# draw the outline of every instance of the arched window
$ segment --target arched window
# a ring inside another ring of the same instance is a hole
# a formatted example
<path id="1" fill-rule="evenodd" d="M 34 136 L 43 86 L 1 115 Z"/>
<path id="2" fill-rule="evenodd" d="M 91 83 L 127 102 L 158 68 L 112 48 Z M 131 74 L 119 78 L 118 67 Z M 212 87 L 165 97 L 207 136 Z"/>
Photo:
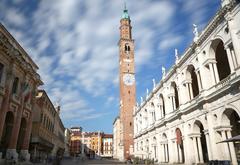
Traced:
<path id="1" fill-rule="evenodd" d="M 0 83 L 1 83 L 3 75 L 4 66 L 1 62 L 0 64 Z"/>
<path id="2" fill-rule="evenodd" d="M 127 44 L 125 44 L 125 52 L 130 52 L 130 46 Z"/>
<path id="3" fill-rule="evenodd" d="M 16 77 L 15 76 L 12 88 L 12 94 L 17 94 L 18 89 L 19 79 L 20 78 Z"/>
<path id="4" fill-rule="evenodd" d="M 215 67 L 213 71 L 214 73 L 214 78 L 218 83 L 218 76 L 220 81 L 227 77 L 231 72 L 230 67 L 226 50 L 225 50 L 223 41 L 219 39 L 217 39 L 213 41 L 211 45 L 211 54 L 209 55 L 215 55 L 216 60 L 217 64 L 216 62 L 217 71 L 215 71 Z"/>
<path id="5" fill-rule="evenodd" d="M 189 79 L 191 79 L 191 85 L 192 89 L 187 89 L 189 90 L 190 97 L 192 100 L 192 97 L 194 98 L 195 97 L 198 95 L 199 95 L 199 89 L 197 77 L 194 66 L 193 65 L 189 65 L 187 69 L 187 71 L 189 75 Z M 191 92 L 190 90 L 192 90 L 193 94 L 192 92 L 193 96 L 192 96 L 191 97 Z"/>
<path id="6" fill-rule="evenodd" d="M 163 118 L 166 114 L 165 110 L 165 106 L 164 99 L 162 94 L 161 93 L 159 97 L 160 101 L 160 108 L 162 115 Z"/>
<path id="7" fill-rule="evenodd" d="M 172 98 L 170 99 L 172 99 L 173 109 L 174 110 L 178 108 L 179 108 L 179 97 L 176 83 L 174 82 L 172 82 L 171 85 L 171 90 L 172 94 L 174 94 Z"/>

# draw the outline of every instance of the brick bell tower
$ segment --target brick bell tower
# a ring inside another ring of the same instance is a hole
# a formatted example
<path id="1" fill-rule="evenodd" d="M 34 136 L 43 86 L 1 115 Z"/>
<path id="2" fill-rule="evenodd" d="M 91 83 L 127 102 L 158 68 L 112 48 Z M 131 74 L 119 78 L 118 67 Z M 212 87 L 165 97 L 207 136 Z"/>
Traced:
<path id="1" fill-rule="evenodd" d="M 122 140 L 123 152 L 124 159 L 126 159 L 132 154 L 133 150 L 133 132 L 134 130 L 133 125 L 134 127 L 133 120 L 133 111 L 135 104 L 135 93 L 136 89 L 135 80 L 134 55 L 134 40 L 132 39 L 132 35 L 131 30 L 132 30 L 130 17 L 129 16 L 128 11 L 125 4 L 124 10 L 120 22 L 120 39 L 118 45 L 119 43 L 119 66 L 120 94 L 120 121 L 122 125 Z"/>

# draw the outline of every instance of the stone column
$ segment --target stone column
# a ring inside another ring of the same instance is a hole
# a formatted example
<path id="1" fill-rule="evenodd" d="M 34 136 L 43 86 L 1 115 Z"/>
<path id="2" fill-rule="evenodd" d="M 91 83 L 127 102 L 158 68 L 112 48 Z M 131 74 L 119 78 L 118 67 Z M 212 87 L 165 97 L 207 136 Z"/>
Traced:
<path id="1" fill-rule="evenodd" d="M 26 131 L 24 136 L 24 140 L 22 145 L 21 148 L 21 156 L 27 161 L 31 160 L 30 159 L 30 155 L 28 151 L 30 142 L 30 139 L 32 127 L 32 114 L 28 121 L 27 128 L 26 126 Z"/>
<path id="2" fill-rule="evenodd" d="M 225 153 L 226 153 L 224 158 L 228 160 L 232 160 L 230 158 L 230 154 L 229 149 L 227 143 L 222 143 L 223 147 L 224 147 Z M 226 135 L 226 131 L 224 130 L 221 131 L 222 141 L 223 141 L 227 139 Z"/>
<path id="3" fill-rule="evenodd" d="M 178 147 L 176 142 L 177 141 L 173 142 L 175 153 L 175 163 L 179 163 L 179 152 L 178 154 L 179 150 L 178 152 Z"/>
<path id="4" fill-rule="evenodd" d="M 236 21 L 238 21 L 234 19 L 231 13 L 230 11 L 225 17 L 228 23 L 230 33 L 231 37 L 234 50 L 236 55 L 238 67 L 240 63 L 240 43 L 238 34 L 239 35 L 240 35 L 239 33 L 239 29 L 237 24 Z"/>
<path id="5" fill-rule="evenodd" d="M 169 162 L 169 151 L 168 144 L 165 144 L 165 152 L 166 158 L 166 162 Z"/>
<path id="6" fill-rule="evenodd" d="M 231 72 L 232 74 L 234 71 L 234 65 L 232 55 L 229 47 L 225 48 L 226 50 L 228 59 Z"/>
<path id="7" fill-rule="evenodd" d="M 194 150 L 195 155 L 194 153 L 195 159 L 195 164 L 199 163 L 198 151 L 197 146 L 197 141 L 196 137 L 192 137 Z"/>
<path id="8" fill-rule="evenodd" d="M 212 155 L 211 149 L 209 136 L 208 132 L 205 132 L 206 141 L 207 145 L 207 148 L 209 160 L 213 160 Z"/>
<path id="9" fill-rule="evenodd" d="M 190 96 L 192 100 L 193 98 L 193 94 L 192 83 L 189 83 L 190 95 L 192 96 Z"/>
<path id="10" fill-rule="evenodd" d="M 213 64 L 211 63 L 210 62 L 209 66 L 212 78 L 212 85 L 215 85 L 217 81 L 216 78 L 215 73 L 213 68 Z"/>
<path id="11" fill-rule="evenodd" d="M 233 61 L 234 68 L 237 68 L 238 67 L 236 55 L 234 51 L 235 50 L 231 50 L 230 48 L 231 54 Z"/>
<path id="12" fill-rule="evenodd" d="M 195 72 L 197 76 L 197 80 L 199 89 L 200 92 L 202 89 L 202 85 L 200 75 L 200 71 L 197 71 Z"/>
<path id="13" fill-rule="evenodd" d="M 233 165 L 237 165 L 238 164 L 236 156 L 236 154 L 233 142 L 231 142 L 227 143 L 229 144 L 230 153 L 232 162 Z M 228 139 L 231 138 L 232 138 L 232 136 L 230 130 L 229 131 L 228 129 L 227 134 Z"/>
<path id="14" fill-rule="evenodd" d="M 198 148 L 199 152 L 200 163 L 204 163 L 203 156 L 202 147 L 200 139 L 200 137 L 197 137 Z"/>
<path id="15" fill-rule="evenodd" d="M 220 81 L 217 67 L 216 63 L 213 63 L 213 67 L 215 75 L 216 80 L 216 84 L 217 83 Z"/>

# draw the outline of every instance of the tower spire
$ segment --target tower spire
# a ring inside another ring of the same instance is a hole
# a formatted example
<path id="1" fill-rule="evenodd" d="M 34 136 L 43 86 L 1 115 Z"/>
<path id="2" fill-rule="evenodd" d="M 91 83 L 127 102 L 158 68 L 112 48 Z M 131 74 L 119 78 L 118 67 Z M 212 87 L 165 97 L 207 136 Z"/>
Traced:
<path id="1" fill-rule="evenodd" d="M 125 2 L 124 0 L 124 10 L 127 10 L 126 0 Z"/>
<path id="2" fill-rule="evenodd" d="M 122 19 L 130 19 L 127 8 L 126 1 L 124 1 L 124 11 L 123 9 Z"/>

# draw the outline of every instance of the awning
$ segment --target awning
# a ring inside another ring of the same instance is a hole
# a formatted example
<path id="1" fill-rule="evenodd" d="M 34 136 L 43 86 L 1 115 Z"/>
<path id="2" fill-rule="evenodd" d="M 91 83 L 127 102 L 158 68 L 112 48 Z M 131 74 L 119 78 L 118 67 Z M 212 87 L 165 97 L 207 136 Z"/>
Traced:
<path id="1" fill-rule="evenodd" d="M 236 135 L 238 136 L 235 136 L 231 138 L 227 139 L 223 141 L 217 143 L 230 142 L 240 142 L 240 135 Z"/>

